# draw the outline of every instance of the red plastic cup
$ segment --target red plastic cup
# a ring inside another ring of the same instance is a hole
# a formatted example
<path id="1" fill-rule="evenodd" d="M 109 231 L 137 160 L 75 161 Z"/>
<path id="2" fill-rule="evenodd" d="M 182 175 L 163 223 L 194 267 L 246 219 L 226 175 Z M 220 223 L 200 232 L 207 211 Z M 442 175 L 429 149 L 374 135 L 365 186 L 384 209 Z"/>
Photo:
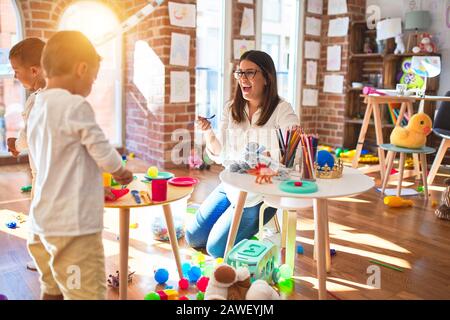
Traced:
<path id="1" fill-rule="evenodd" d="M 167 199 L 168 184 L 167 180 L 163 179 L 159 180 L 152 180 L 151 184 L 152 186 L 152 201 L 159 202 L 166 201 Z"/>

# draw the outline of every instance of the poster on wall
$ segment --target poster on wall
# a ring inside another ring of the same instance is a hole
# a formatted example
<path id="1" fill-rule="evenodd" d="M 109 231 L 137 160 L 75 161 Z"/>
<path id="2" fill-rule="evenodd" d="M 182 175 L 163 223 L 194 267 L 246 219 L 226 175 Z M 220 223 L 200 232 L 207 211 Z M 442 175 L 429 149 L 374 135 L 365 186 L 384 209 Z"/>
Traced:
<path id="1" fill-rule="evenodd" d="M 306 31 L 305 31 L 307 35 L 318 36 L 322 35 L 321 34 L 321 20 L 313 17 L 306 17 Z"/>
<path id="2" fill-rule="evenodd" d="M 313 86 L 317 85 L 317 62 L 315 61 L 307 61 L 306 66 L 306 84 L 309 85 L 313 85 Z"/>
<path id="3" fill-rule="evenodd" d="M 347 4 L 347 0 L 329 0 L 328 5 L 328 15 L 332 15 L 345 14 L 348 12 Z"/>
<path id="4" fill-rule="evenodd" d="M 349 17 L 344 17 L 346 18 L 339 18 L 330 20 L 329 23 L 328 36 L 331 37 L 343 37 L 348 35 L 349 23 Z"/>
<path id="5" fill-rule="evenodd" d="M 172 33 L 171 42 L 170 65 L 186 66 L 190 65 L 189 64 L 189 54 L 190 36 L 185 34 Z"/>
<path id="6" fill-rule="evenodd" d="M 243 53 L 244 53 L 250 50 L 254 50 L 255 48 L 255 41 L 251 40 L 240 40 L 236 39 L 233 41 L 234 49 L 234 58 L 235 60 L 239 60 Z"/>
<path id="7" fill-rule="evenodd" d="M 239 3 L 248 4 L 253 4 L 253 0 L 238 0 Z"/>
<path id="8" fill-rule="evenodd" d="M 244 8 L 242 19 L 242 22 L 240 31 L 240 35 L 243 36 L 253 36 L 255 35 L 254 26 L 254 10 L 249 8 Z"/>
<path id="9" fill-rule="evenodd" d="M 318 90 L 312 89 L 303 89 L 302 105 L 305 106 L 318 106 Z"/>
<path id="10" fill-rule="evenodd" d="M 305 41 L 305 51 L 304 56 L 305 54 L 305 59 L 312 59 L 316 60 L 320 59 L 320 42 L 314 41 Z"/>
<path id="11" fill-rule="evenodd" d="M 323 91 L 327 93 L 333 93 L 342 94 L 343 92 L 344 80 L 344 76 L 342 75 L 326 75 L 324 78 L 324 86 Z"/>
<path id="12" fill-rule="evenodd" d="M 185 103 L 190 101 L 190 76 L 189 72 L 185 71 L 180 72 L 176 71 L 172 71 L 170 74 L 170 103 Z"/>
<path id="13" fill-rule="evenodd" d="M 196 28 L 196 6 L 193 4 L 183 4 L 169 1 L 168 6 L 169 12 L 170 24 L 175 26 Z"/>
<path id="14" fill-rule="evenodd" d="M 323 15 L 323 0 L 308 0 L 307 12 L 310 13 Z"/>
<path id="15" fill-rule="evenodd" d="M 340 71 L 341 69 L 341 48 L 340 44 L 335 46 L 328 46 L 327 51 L 327 71 Z"/>

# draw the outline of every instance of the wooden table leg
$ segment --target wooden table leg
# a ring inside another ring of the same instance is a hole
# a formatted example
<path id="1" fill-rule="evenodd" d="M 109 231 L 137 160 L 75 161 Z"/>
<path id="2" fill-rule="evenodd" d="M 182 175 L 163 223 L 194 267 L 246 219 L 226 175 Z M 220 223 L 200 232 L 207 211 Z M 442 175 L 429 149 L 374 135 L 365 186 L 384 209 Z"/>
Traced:
<path id="1" fill-rule="evenodd" d="M 120 228 L 119 235 L 120 249 L 119 280 L 119 300 L 127 300 L 128 276 L 128 268 L 129 246 L 129 236 L 130 214 L 130 209 L 126 208 L 121 208 L 120 211 L 119 224 Z"/>
<path id="2" fill-rule="evenodd" d="M 399 172 L 399 177 L 397 191 L 397 196 L 401 196 L 402 183 L 403 179 L 404 167 L 406 154 L 402 152 L 400 154 Z"/>
<path id="3" fill-rule="evenodd" d="M 259 220 L 258 237 L 260 241 L 262 241 L 264 236 L 263 228 L 264 224 L 264 213 L 266 208 L 268 208 L 267 204 L 264 202 L 263 202 L 260 208 L 259 215 Z"/>
<path id="4" fill-rule="evenodd" d="M 240 223 L 242 216 L 246 198 L 247 196 L 247 192 L 241 191 L 239 195 L 238 201 L 236 205 L 234 214 L 232 224 L 230 228 L 225 252 L 224 254 L 224 258 L 226 257 L 229 251 L 233 248 L 236 238 Z"/>
<path id="5" fill-rule="evenodd" d="M 376 135 L 376 139 L 378 146 L 379 146 L 384 143 L 383 140 L 383 132 L 380 111 L 381 105 L 377 104 L 373 106 L 374 120 L 375 129 Z M 378 148 L 378 152 L 380 167 L 380 175 L 382 180 L 383 180 L 385 173 L 385 153 L 383 149 L 379 147 Z"/>
<path id="6" fill-rule="evenodd" d="M 318 247 L 317 252 L 317 272 L 319 292 L 319 300 L 326 300 L 327 296 L 326 281 L 327 276 L 326 267 L 326 243 L 325 236 L 326 230 L 324 230 L 324 221 L 323 221 L 326 216 L 326 212 L 327 200 L 321 199 L 314 199 L 314 211 L 315 229 L 315 233 L 317 233 L 317 241 L 315 245 Z"/>
<path id="7" fill-rule="evenodd" d="M 365 138 L 370 121 L 371 116 L 373 107 L 371 102 L 370 104 L 370 101 L 367 106 L 365 114 L 361 128 L 360 134 L 358 139 L 358 143 L 357 143 L 355 156 L 352 163 L 352 167 L 354 168 L 358 168 L 358 164 L 360 155 L 362 150 L 365 139 Z"/>
<path id="8" fill-rule="evenodd" d="M 323 216 L 322 219 L 325 236 L 325 249 L 326 255 L 325 253 L 326 261 L 326 270 L 328 274 L 331 270 L 331 254 L 330 249 L 329 228 L 328 211 L 328 207 L 329 206 L 325 205 L 322 208 L 323 214 L 322 212 Z"/>
<path id="9" fill-rule="evenodd" d="M 167 228 L 169 234 L 169 238 L 172 249 L 175 259 L 180 279 L 183 278 L 182 266 L 181 261 L 178 244 L 178 238 L 177 240 L 176 232 L 171 209 L 170 204 L 165 204 L 167 205 L 163 205 L 163 209 L 165 217 Z"/>
<path id="10" fill-rule="evenodd" d="M 407 107 L 407 103 L 402 103 L 401 106 L 398 118 L 397 119 L 396 126 L 401 126 L 401 123 L 404 117 L 404 115 L 406 111 Z"/>
<path id="11" fill-rule="evenodd" d="M 448 139 L 443 139 L 441 143 L 438 151 L 436 155 L 428 176 L 427 182 L 429 186 L 430 185 L 432 184 L 437 173 L 448 148 L 450 148 L 450 140 Z"/>
<path id="12" fill-rule="evenodd" d="M 287 232 L 287 241 L 285 253 L 285 262 L 293 271 L 295 268 L 295 251 L 296 235 L 297 227 L 296 229 L 297 219 L 297 212 L 294 210 L 287 210 L 288 219 Z"/>
<path id="13" fill-rule="evenodd" d="M 286 248 L 286 240 L 288 221 L 288 213 L 287 211 L 283 209 L 282 212 L 282 248 Z"/>
<path id="14" fill-rule="evenodd" d="M 389 182 L 390 175 L 393 165 L 396 156 L 396 152 L 390 151 L 388 152 L 387 161 L 387 166 L 382 184 L 382 196 L 384 196 L 384 194 L 386 187 Z"/>
<path id="15" fill-rule="evenodd" d="M 421 155 L 420 153 L 422 172 L 422 178 L 425 194 L 425 199 L 428 200 L 428 193 L 427 174 L 427 158 L 426 154 L 422 153 Z"/>

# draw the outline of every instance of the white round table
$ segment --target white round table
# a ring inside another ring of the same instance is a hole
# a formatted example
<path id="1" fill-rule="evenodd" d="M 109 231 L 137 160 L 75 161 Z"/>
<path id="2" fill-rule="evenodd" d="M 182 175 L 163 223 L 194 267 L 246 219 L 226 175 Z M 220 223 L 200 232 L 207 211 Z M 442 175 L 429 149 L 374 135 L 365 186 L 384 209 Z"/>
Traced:
<path id="1" fill-rule="evenodd" d="M 219 175 L 222 182 L 240 190 L 240 192 L 227 242 L 225 256 L 233 246 L 235 242 L 238 229 L 241 219 L 246 198 L 248 192 L 261 194 L 268 205 L 279 208 L 292 211 L 303 208 L 314 206 L 315 236 L 315 248 L 317 256 L 317 270 L 319 285 L 319 299 L 326 299 L 326 274 L 330 267 L 330 254 L 328 236 L 328 205 L 327 200 L 331 198 L 346 197 L 357 195 L 365 192 L 373 188 L 375 184 L 373 180 L 356 169 L 345 167 L 342 178 L 336 179 L 317 179 L 318 191 L 314 193 L 306 194 L 298 194 L 282 192 L 279 188 L 280 181 L 273 180 L 273 184 L 259 184 L 255 182 L 255 176 L 247 174 L 232 173 L 226 170 Z M 292 223 L 296 220 L 296 214 L 292 219 L 288 219 L 288 223 L 291 227 L 296 225 Z M 290 247 L 289 254 L 292 260 L 293 260 L 295 256 Z M 292 261 L 287 264 L 294 264 Z M 288 256 L 288 249 L 286 253 Z"/>

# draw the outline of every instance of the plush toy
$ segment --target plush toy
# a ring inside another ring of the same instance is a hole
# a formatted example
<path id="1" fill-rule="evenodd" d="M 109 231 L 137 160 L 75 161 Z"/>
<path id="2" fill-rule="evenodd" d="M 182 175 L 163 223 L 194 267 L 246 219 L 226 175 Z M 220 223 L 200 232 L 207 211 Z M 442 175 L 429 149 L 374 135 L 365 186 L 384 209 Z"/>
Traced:
<path id="1" fill-rule="evenodd" d="M 408 90 L 418 88 L 422 88 L 424 85 L 424 79 L 421 77 L 415 74 L 411 68 L 412 64 L 412 58 L 410 57 L 404 59 L 401 64 L 401 70 L 402 70 L 399 74 L 397 78 L 397 80 L 400 84 L 404 84 L 406 85 Z"/>
<path id="2" fill-rule="evenodd" d="M 420 45 L 419 43 L 420 52 L 423 53 L 435 53 L 436 51 L 436 45 L 431 41 L 432 37 L 429 33 L 425 33 L 422 35 L 422 39 Z"/>
<path id="3" fill-rule="evenodd" d="M 406 50 L 405 47 L 403 40 L 402 35 L 397 35 L 395 38 L 396 48 L 394 52 L 394 54 L 404 54 Z"/>
<path id="4" fill-rule="evenodd" d="M 450 178 L 447 178 L 444 182 L 447 187 L 442 196 L 442 202 L 440 206 L 436 209 L 435 213 L 437 217 L 441 219 L 450 220 Z"/>
<path id="5" fill-rule="evenodd" d="M 407 126 L 405 127 L 396 126 L 393 130 L 390 137 L 390 142 L 394 145 L 400 147 L 415 149 L 423 147 L 426 143 L 426 138 L 431 132 L 432 124 L 432 120 L 427 114 L 423 113 L 419 113 L 412 116 Z"/>
<path id="6" fill-rule="evenodd" d="M 205 292 L 205 300 L 275 300 L 279 300 L 280 298 L 278 294 L 267 282 L 260 280 L 251 283 L 249 270 L 243 267 L 235 268 L 226 264 L 221 264 L 216 267 L 211 276 Z"/>
<path id="7" fill-rule="evenodd" d="M 384 198 L 384 204 L 392 208 L 408 207 L 413 206 L 413 201 L 411 200 L 406 200 L 400 197 L 396 196 L 389 196 Z"/>

